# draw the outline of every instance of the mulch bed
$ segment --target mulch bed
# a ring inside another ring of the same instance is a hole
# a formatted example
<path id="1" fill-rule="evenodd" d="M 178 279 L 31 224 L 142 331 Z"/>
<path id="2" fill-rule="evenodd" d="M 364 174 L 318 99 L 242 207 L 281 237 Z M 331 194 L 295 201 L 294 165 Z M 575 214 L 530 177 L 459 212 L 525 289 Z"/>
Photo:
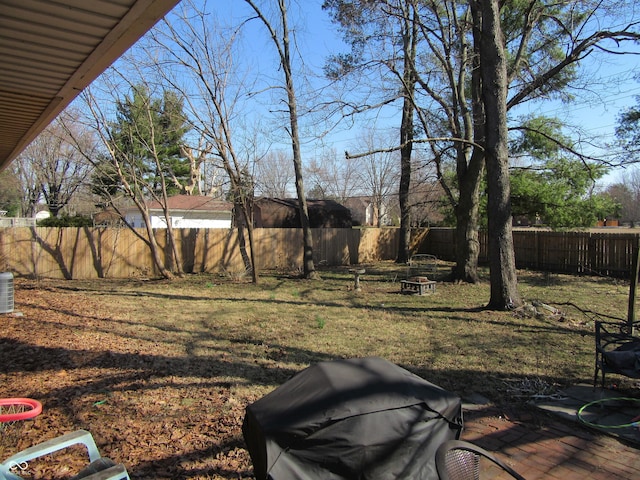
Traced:
<path id="1" fill-rule="evenodd" d="M 106 303 L 70 289 L 58 288 L 53 284 L 19 281 L 15 293 L 16 312 L 0 316 L 0 397 L 31 397 L 43 403 L 43 413 L 35 419 L 7 426 L 0 438 L 0 460 L 17 451 L 67 432 L 82 428 L 92 433 L 103 455 L 125 464 L 132 478 L 240 479 L 252 477 L 252 466 L 240 432 L 246 400 L 237 398 L 220 362 L 210 366 L 195 356 L 186 358 L 159 342 L 162 332 L 145 331 L 145 326 L 135 324 L 135 320 L 115 317 Z M 35 479 L 69 478 L 87 462 L 81 449 L 71 449 L 44 462 L 32 462 L 22 476 Z"/>

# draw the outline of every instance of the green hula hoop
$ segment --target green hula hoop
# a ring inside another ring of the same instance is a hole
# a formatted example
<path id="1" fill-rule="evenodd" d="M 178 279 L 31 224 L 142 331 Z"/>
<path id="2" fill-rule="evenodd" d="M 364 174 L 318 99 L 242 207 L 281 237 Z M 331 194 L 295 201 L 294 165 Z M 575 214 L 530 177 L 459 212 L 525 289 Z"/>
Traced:
<path id="1" fill-rule="evenodd" d="M 588 408 L 594 405 L 610 401 L 629 401 L 638 403 L 640 406 L 640 398 L 620 397 L 614 397 L 610 398 L 602 399 L 590 402 L 584 405 L 578 410 L 577 415 L 579 421 L 587 425 L 598 428 L 605 429 L 620 429 L 640 426 L 640 415 L 632 419 L 630 423 L 615 425 L 604 425 L 590 422 L 582 417 L 582 413 Z"/>

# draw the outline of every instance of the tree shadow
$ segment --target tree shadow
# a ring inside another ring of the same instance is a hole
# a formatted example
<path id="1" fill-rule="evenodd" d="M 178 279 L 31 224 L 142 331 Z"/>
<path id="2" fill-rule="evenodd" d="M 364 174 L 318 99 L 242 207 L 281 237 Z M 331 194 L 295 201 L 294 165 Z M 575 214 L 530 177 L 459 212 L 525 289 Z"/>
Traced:
<path id="1" fill-rule="evenodd" d="M 238 330 L 225 335 L 204 321 L 185 343 L 185 353 L 176 357 L 165 353 L 161 341 L 148 350 L 136 346 L 137 341 L 152 341 L 156 331 L 142 333 L 134 320 L 105 318 L 88 313 L 80 314 L 71 308 L 56 306 L 33 307 L 37 313 L 30 324 L 23 319 L 11 320 L 21 324 L 24 330 L 36 331 L 37 324 L 48 325 L 53 337 L 49 347 L 29 339 L 27 331 L 20 339 L 0 335 L 0 363 L 3 367 L 1 376 L 8 391 L 17 393 L 18 388 L 26 387 L 23 393 L 41 399 L 48 411 L 56 410 L 64 428 L 85 426 L 96 434 L 106 452 L 130 466 L 133 478 L 202 478 L 208 476 L 227 478 L 249 477 L 251 473 L 247 465 L 237 458 L 244 446 L 239 427 L 247 398 L 235 395 L 239 388 L 251 388 L 258 394 L 280 385 L 299 371 L 298 365 L 336 359 L 321 348 L 296 348 L 286 344 L 266 340 L 260 334 Z M 586 326 L 575 328 L 552 322 L 523 326 L 518 319 L 505 316 L 479 319 L 464 314 L 480 312 L 482 308 L 457 308 L 424 304 L 393 307 L 409 322 L 423 322 L 429 313 L 445 312 L 451 328 L 462 327 L 469 342 L 489 356 L 504 344 L 505 338 L 498 336 L 476 337 L 472 327 L 479 323 L 521 330 L 536 337 L 549 332 L 582 336 L 593 334 Z M 464 365 L 464 352 L 460 352 L 460 363 L 437 367 L 426 364 L 400 366 L 446 389 L 461 395 L 467 393 L 468 379 L 473 377 L 478 383 L 504 379 L 504 372 L 480 372 Z M 125 295 L 194 302 L 210 298 L 196 294 L 169 294 L 148 289 L 135 291 L 110 290 L 107 286 L 79 288 L 65 283 L 55 288 L 94 295 Z M 120 458 L 121 446 L 161 436 L 161 427 L 177 436 L 168 440 L 161 452 L 151 455 L 140 446 L 127 458 Z M 295 306 L 308 304 L 303 291 L 300 299 L 257 299 L 249 295 L 225 301 L 252 304 L 257 311 L 279 304 Z M 126 326 L 115 341 L 95 348 L 87 348 L 76 340 L 75 333 L 83 333 L 100 337 L 113 332 L 119 325 Z M 52 383 L 15 385 L 14 380 L 29 375 L 61 379 L 60 387 Z M 51 310 L 74 319 L 72 326 L 48 318 L 44 312 Z M 131 419 L 148 419 L 156 430 L 144 435 Z M 180 333 L 182 325 L 176 323 L 156 326 L 157 330 Z M 378 304 L 368 305 L 372 318 L 387 310 Z M 182 441 L 184 431 L 197 432 L 199 436 L 192 442 Z M 525 438 L 513 441 L 513 445 L 527 445 L 532 440 Z M 202 407 L 195 412 L 188 408 L 192 401 Z M 498 439 L 498 433 L 487 435 L 487 443 Z M 345 305 L 318 301 L 317 306 Z M 452 348 L 443 344 L 433 344 L 434 349 Z M 352 308 L 361 310 L 363 305 L 354 301 Z M 202 346 L 207 348 L 207 354 L 196 354 Z M 525 380 L 523 375 L 509 375 L 517 380 Z M 144 393 L 155 394 L 150 403 Z M 229 457 L 232 461 L 224 463 L 221 457 Z M 169 408 L 175 402 L 178 411 Z M 543 374 L 540 378 L 553 380 Z M 118 402 L 126 405 L 120 409 Z"/>

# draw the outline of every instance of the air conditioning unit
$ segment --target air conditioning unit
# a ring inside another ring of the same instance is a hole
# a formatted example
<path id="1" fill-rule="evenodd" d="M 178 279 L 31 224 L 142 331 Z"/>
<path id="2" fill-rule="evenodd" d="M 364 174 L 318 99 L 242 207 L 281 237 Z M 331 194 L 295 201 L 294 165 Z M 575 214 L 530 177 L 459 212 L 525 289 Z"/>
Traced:
<path id="1" fill-rule="evenodd" d="M 0 313 L 8 313 L 13 312 L 14 308 L 14 293 L 13 274 L 10 272 L 0 272 Z"/>

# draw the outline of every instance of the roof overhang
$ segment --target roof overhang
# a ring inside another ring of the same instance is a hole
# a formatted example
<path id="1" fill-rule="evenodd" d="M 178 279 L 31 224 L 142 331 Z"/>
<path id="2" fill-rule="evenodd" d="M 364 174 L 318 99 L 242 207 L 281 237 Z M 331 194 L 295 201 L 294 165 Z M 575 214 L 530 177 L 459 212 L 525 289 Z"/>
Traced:
<path id="1" fill-rule="evenodd" d="M 71 101 L 180 1 L 174 0 L 0 0 L 0 107 L 0 171 L 4 169 Z"/>

